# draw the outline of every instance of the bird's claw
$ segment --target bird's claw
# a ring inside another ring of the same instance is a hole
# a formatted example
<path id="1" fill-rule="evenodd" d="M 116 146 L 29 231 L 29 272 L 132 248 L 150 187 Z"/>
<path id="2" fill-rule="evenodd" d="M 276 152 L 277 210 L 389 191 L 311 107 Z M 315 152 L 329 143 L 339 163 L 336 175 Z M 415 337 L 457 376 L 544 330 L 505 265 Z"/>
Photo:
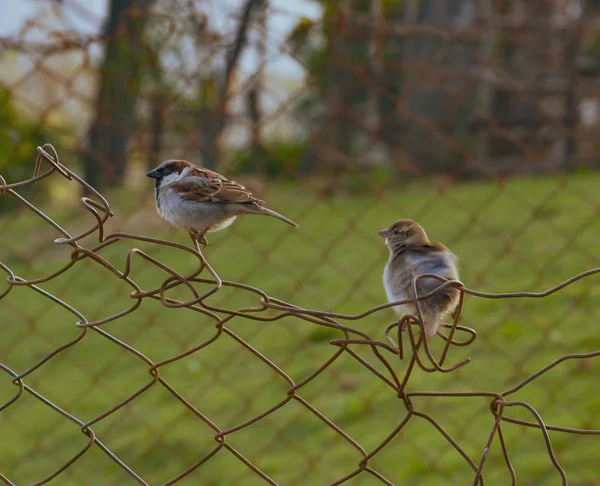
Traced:
<path id="1" fill-rule="evenodd" d="M 205 236 L 205 234 L 201 234 L 197 232 L 191 231 L 189 231 L 190 237 L 191 237 L 193 241 L 197 242 L 203 245 L 203 248 L 210 246 Z"/>

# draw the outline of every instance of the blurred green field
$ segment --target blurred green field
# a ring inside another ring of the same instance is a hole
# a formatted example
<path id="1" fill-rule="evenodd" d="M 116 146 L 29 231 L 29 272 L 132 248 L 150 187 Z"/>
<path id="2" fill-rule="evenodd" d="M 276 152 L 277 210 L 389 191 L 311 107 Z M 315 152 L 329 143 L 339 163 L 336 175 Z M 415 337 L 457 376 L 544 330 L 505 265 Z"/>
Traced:
<path id="1" fill-rule="evenodd" d="M 389 188 L 380 196 L 360 187 L 321 201 L 307 186 L 280 183 L 265 195 L 273 208 L 298 221 L 302 229 L 296 231 L 275 220 L 256 217 L 238 221 L 230 231 L 211 235 L 206 255 L 222 278 L 257 286 L 271 295 L 310 308 L 354 314 L 385 301 L 380 275 L 388 253 L 376 231 L 400 217 L 412 217 L 424 225 L 432 238 L 445 242 L 460 257 L 462 281 L 469 287 L 488 292 L 544 290 L 581 271 L 598 266 L 600 176 L 583 173 L 566 178 L 520 179 L 504 183 L 467 183 L 449 186 L 415 183 Z M 467 297 L 462 322 L 477 330 L 479 337 L 470 347 L 451 350 L 450 364 L 470 356 L 473 362 L 452 374 L 414 372 L 408 389 L 430 391 L 503 391 L 563 354 L 600 350 L 598 277 L 590 277 L 542 300 L 489 300 Z M 92 427 L 98 439 L 150 484 L 162 484 L 182 472 L 214 447 L 213 431 L 158 384 Z M 227 441 L 281 485 L 328 484 L 355 470 L 362 456 L 301 404 L 293 400 L 261 421 L 228 436 Z M 161 369 L 161 375 L 220 428 L 234 427 L 286 398 L 287 382 L 231 338 L 223 335 L 211 345 Z M 29 386 L 83 421 L 93 419 L 151 381 L 143 361 L 91 330 L 80 342 L 60 353 L 24 380 Z M 389 388 L 345 353 L 327 370 L 298 393 L 370 452 L 402 421 L 406 411 Z M 88 443 L 78 427 L 26 393 L 0 414 L 0 471 L 18 485 L 30 484 L 58 469 Z M 19 373 L 79 334 L 74 316 L 29 288 L 16 288 L 0 302 L 0 361 Z M 429 422 L 415 417 L 372 461 L 370 466 L 398 485 L 471 485 L 474 472 Z M 599 359 L 567 361 L 510 397 L 533 405 L 547 424 L 600 429 Z M 137 311 L 102 328 L 157 362 L 184 351 L 215 334 L 213 321 L 188 309 L 167 309 L 147 298 Z M 237 318 L 227 326 L 282 368 L 296 383 L 309 375 L 338 349 L 328 342 L 342 335 L 292 317 L 266 324 Z M 0 259 L 24 279 L 42 277 L 68 262 L 69 250 L 51 245 L 57 234 L 29 212 L 0 217 Z M 90 321 L 130 307 L 130 287 L 96 264 L 85 261 L 42 287 L 77 308 Z M 415 408 L 431 414 L 478 463 L 493 423 L 488 400 L 477 398 L 415 398 Z M 503 428 L 519 484 L 560 485 L 539 431 L 508 424 Z M 118 190 L 108 196 L 116 215 L 109 228 L 187 243 L 185 235 L 172 232 L 154 215 L 150 193 L 136 194 L 135 202 Z M 554 450 L 572 485 L 600 485 L 597 449 L 600 437 L 550 433 Z M 94 446 L 50 484 L 74 486 L 137 484 L 98 448 Z M 224 448 L 177 485 L 259 485 L 265 482 Z M 184 273 L 194 267 L 194 259 L 182 252 L 124 240 L 102 253 L 121 270 L 128 250 L 136 246 Z M 484 469 L 487 485 L 511 484 L 497 440 Z M 76 207 L 45 207 L 73 233 L 93 222 Z M 131 276 L 144 290 L 158 286 L 166 274 L 136 259 Z M 209 301 L 230 308 L 256 304 L 256 297 L 224 288 Z M 380 340 L 393 315 L 390 310 L 352 324 Z M 17 389 L 6 374 L 0 382 L 0 405 L 13 397 Z M 381 484 L 376 478 L 364 473 L 345 483 L 351 485 Z M 528 413 L 510 408 L 506 415 L 532 421 Z M 407 364 L 389 357 L 400 374 Z M 369 349 L 354 347 L 372 363 Z M 183 290 L 169 294 L 183 299 L 191 296 Z"/>

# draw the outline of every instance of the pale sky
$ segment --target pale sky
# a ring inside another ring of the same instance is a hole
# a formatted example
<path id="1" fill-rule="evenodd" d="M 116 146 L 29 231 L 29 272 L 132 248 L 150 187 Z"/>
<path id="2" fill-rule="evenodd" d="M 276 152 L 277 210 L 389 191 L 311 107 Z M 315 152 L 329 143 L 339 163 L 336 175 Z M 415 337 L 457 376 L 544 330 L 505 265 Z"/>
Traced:
<path id="1" fill-rule="evenodd" d="M 309 0 L 270 0 L 270 12 L 267 18 L 268 26 L 266 75 L 262 101 L 265 114 L 272 113 L 296 91 L 302 87 L 306 73 L 303 67 L 289 55 L 280 52 L 279 48 L 301 16 L 319 20 L 321 12 L 319 5 Z M 93 35 L 99 32 L 107 12 L 108 0 L 63 0 L 62 19 L 40 19 L 40 12 L 52 4 L 51 0 L 0 0 L 0 37 L 16 37 L 28 20 L 39 20 L 49 28 L 27 30 L 26 42 L 53 42 L 47 38 L 47 29 L 75 31 L 85 35 Z M 77 77 L 74 85 L 79 96 L 75 96 L 58 81 L 40 75 L 35 77 L 28 77 L 28 82 L 20 84 L 22 95 L 27 101 L 27 106 L 39 107 L 42 111 L 46 105 L 61 106 L 61 110 L 82 117 L 86 112 L 80 101 L 90 96 L 89 78 Z M 244 0 L 194 0 L 209 17 L 211 29 L 231 34 L 238 22 L 232 14 L 238 15 Z M 251 48 L 247 48 L 240 59 L 240 79 L 255 72 L 257 64 L 256 52 Z M 286 132 L 292 128 L 283 115 L 264 125 L 269 132 Z M 20 56 L 22 72 L 15 71 L 14 65 L 7 73 L 9 83 L 23 73 L 35 68 L 28 56 Z M 65 68 L 53 58 L 53 68 L 59 72 Z M 235 131 L 238 138 L 243 130 L 237 127 Z M 79 126 L 84 127 L 86 123 L 80 121 Z M 73 64 L 72 60 L 66 62 L 69 66 Z M 232 106 L 237 106 L 235 97 Z"/>
<path id="2" fill-rule="evenodd" d="M 271 8 L 275 11 L 268 16 L 269 45 L 274 46 L 280 45 L 300 16 L 318 19 L 320 15 L 320 7 L 315 3 L 309 0 L 270 0 Z M 66 28 L 88 35 L 98 32 L 106 14 L 108 0 L 63 0 Z M 7 37 L 16 35 L 23 26 L 25 20 L 33 18 L 42 6 L 51 4 L 51 0 L 0 0 L 0 37 Z M 243 0 L 195 0 L 200 5 L 208 5 L 209 15 L 213 28 L 230 30 L 232 20 L 229 15 L 240 10 Z M 269 63 L 269 71 L 275 71 L 287 76 L 294 78 L 302 75 L 301 69 L 295 62 L 284 56 L 278 56 Z M 247 52 L 241 61 L 243 70 L 252 70 L 250 66 L 254 63 L 251 52 Z"/>

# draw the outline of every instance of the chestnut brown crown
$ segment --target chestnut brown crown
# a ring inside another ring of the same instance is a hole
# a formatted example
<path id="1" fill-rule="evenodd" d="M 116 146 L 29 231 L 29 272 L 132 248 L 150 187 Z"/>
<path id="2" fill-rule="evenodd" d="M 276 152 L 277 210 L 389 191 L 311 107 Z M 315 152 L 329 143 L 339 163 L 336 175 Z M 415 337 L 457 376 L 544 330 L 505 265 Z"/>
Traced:
<path id="1" fill-rule="evenodd" d="M 164 177 L 169 175 L 173 173 L 181 173 L 185 168 L 194 166 L 191 163 L 185 160 L 166 160 L 159 165 L 154 169 L 147 173 L 147 177 L 153 178 L 159 181 Z"/>

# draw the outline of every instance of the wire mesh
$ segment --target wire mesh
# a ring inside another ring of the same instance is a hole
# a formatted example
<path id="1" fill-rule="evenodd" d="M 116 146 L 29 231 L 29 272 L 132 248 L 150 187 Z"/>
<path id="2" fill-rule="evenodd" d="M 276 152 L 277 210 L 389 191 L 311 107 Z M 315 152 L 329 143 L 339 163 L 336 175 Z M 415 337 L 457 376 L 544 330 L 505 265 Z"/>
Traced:
<path id="1" fill-rule="evenodd" d="M 544 292 L 485 293 L 465 288 L 460 281 L 450 281 L 433 274 L 422 274 L 413 283 L 415 297 L 411 300 L 380 305 L 356 315 L 349 315 L 303 308 L 269 296 L 256 287 L 220 279 L 207 262 L 196 241 L 193 249 L 169 241 L 119 232 L 106 234 L 104 224 L 113 214 L 105 198 L 59 161 L 57 153 L 51 145 L 39 146 L 33 178 L 8 185 L 3 179 L 0 191 L 15 198 L 63 235 L 53 241 L 57 245 L 69 245 L 73 248 L 70 261 L 63 267 L 49 275 L 30 280 L 17 276 L 6 264 L 0 263 L 7 276 L 8 287 L 0 296 L 4 299 L 14 287 L 27 287 L 67 310 L 77 318 L 76 326 L 80 331 L 79 335 L 46 355 L 31 367 L 18 373 L 1 362 L 0 366 L 17 388 L 16 394 L 1 406 L 0 411 L 17 406 L 25 391 L 78 426 L 89 440 L 81 450 L 48 476 L 35 483 L 43 484 L 60 475 L 92 447 L 97 446 L 134 479 L 143 484 L 149 484 L 104 444 L 91 428 L 155 386 L 162 386 L 214 431 L 215 447 L 165 484 L 173 484 L 191 473 L 223 449 L 231 453 L 267 483 L 279 484 L 226 440 L 228 436 L 257 422 L 294 400 L 311 412 L 356 450 L 361 457 L 354 470 L 331 484 L 341 484 L 362 473 L 370 474 L 384 484 L 395 484 L 369 465 L 370 461 L 416 416 L 429 421 L 475 472 L 473 484 L 484 484 L 483 470 L 492 441 L 499 440 L 507 468 L 514 484 L 516 477 L 502 432 L 503 422 L 539 429 L 547 448 L 547 454 L 563 483 L 567 485 L 567 476 L 553 452 L 549 431 L 587 435 L 600 435 L 600 430 L 583 429 L 546 425 L 538 411 L 526 402 L 507 398 L 564 361 L 597 357 L 600 352 L 566 354 L 545 366 L 510 389 L 501 392 L 487 391 L 448 392 L 440 391 L 408 391 L 412 371 L 418 367 L 427 372 L 452 372 L 470 362 L 469 358 L 449 366 L 443 366 L 452 346 L 470 346 L 476 339 L 475 331 L 459 324 L 462 306 L 462 299 L 453 325 L 443 324 L 449 331 L 448 335 L 440 333 L 445 343 L 439 358 L 434 357 L 424 336 L 421 317 L 408 315 L 386 327 L 384 341 L 376 340 L 361 330 L 342 323 L 356 321 L 395 305 L 413 302 L 419 310 L 419 301 L 450 285 L 456 286 L 464 294 L 485 298 L 539 298 L 546 297 L 585 277 L 598 273 L 600 268 L 583 272 Z M 228 336 L 276 373 L 289 386 L 281 400 L 259 414 L 232 427 L 222 428 L 194 406 L 160 374 L 162 368 L 189 356 Z M 91 420 L 83 421 L 57 405 L 24 382 L 27 376 L 85 338 L 90 329 L 130 353 L 147 366 L 150 378 L 145 385 Z M 405 416 L 379 445 L 369 452 L 302 396 L 302 388 L 322 374 L 343 352 L 353 357 L 377 379 L 383 381 L 406 410 Z M 183 308 L 205 315 L 214 321 L 214 335 L 201 343 L 167 359 L 155 362 L 130 345 L 120 340 L 100 327 L 137 310 L 145 299 L 155 299 L 168 308 Z M 296 383 L 284 370 L 234 332 L 227 324 L 235 318 L 269 322 L 281 320 L 287 316 L 339 331 L 343 337 L 329 341 L 338 350 L 312 373 Z M 125 281 L 132 288 L 129 296 L 134 302 L 129 308 L 104 318 L 90 321 L 74 307 L 39 286 L 71 270 L 75 264 L 85 258 L 105 267 L 117 278 Z M 491 430 L 479 462 L 475 462 L 432 416 L 414 407 L 414 397 L 482 397 L 490 400 Z M 81 204 L 96 219 L 96 224 L 73 236 L 38 208 L 19 195 L 16 189 L 49 178 L 56 173 L 82 186 L 94 196 L 81 198 Z M 127 253 L 122 271 L 101 256 L 102 250 L 121 240 L 143 241 L 169 247 L 174 251 L 188 252 L 198 258 L 198 268 L 189 275 L 183 275 L 140 249 L 132 248 Z M 158 288 L 144 291 L 131 276 L 135 257 L 156 266 L 169 275 Z M 237 309 L 211 305 L 206 300 L 225 286 L 252 295 L 256 305 Z M 429 294 L 418 295 L 416 283 L 423 276 L 441 280 L 440 286 Z M 407 357 L 408 364 L 403 374 L 397 373 L 395 358 L 404 359 L 402 328 L 408 331 L 410 351 Z M 380 371 L 361 356 L 351 345 L 368 347 L 384 367 L 384 372 Z M 184 301 L 168 297 L 166 292 L 181 285 L 191 292 L 193 299 Z M 505 416 L 509 407 L 523 407 L 534 419 L 527 421 Z M 84 248 L 79 241 L 90 235 L 98 236 L 98 244 L 91 248 Z M 195 287 L 198 282 L 213 287 L 202 293 Z M 44 161 L 51 165 L 47 171 L 40 172 Z M 466 334 L 465 339 L 454 339 L 457 332 Z M 15 484 L 7 476 L 1 475 L 6 484 Z M 414 325 L 421 329 L 416 337 L 413 331 Z M 211 278 L 200 276 L 205 270 Z M 397 342 L 391 335 L 396 330 Z"/>
<path id="2" fill-rule="evenodd" d="M 0 360 L 5 376 L 0 387 L 0 475 L 6 483 L 117 484 L 134 481 L 150 484 L 340 484 L 468 484 L 525 482 L 595 484 L 599 473 L 593 451 L 597 433 L 595 382 L 599 342 L 593 327 L 598 311 L 591 267 L 597 265 L 595 224 L 600 206 L 598 193 L 596 8 L 594 2 L 352 1 L 330 2 L 161 2 L 110 2 L 127 6 L 116 19 L 80 1 L 35 4 L 20 28 L 0 37 L 2 106 L 14 106 L 15 115 L 0 108 L 0 206 L 1 262 L 7 278 L 0 305 L 3 326 Z M 462 320 L 444 328 L 445 338 L 421 342 L 417 316 L 403 333 L 381 290 L 381 274 L 387 253 L 375 232 L 401 216 L 416 219 L 460 256 L 462 284 L 454 281 L 466 298 Z M 212 245 L 201 252 L 159 221 L 143 174 L 166 158 L 183 158 L 233 176 L 302 226 L 291 232 L 274 222 L 242 221 L 211 238 Z M 32 181 L 31 153 L 45 139 L 54 145 L 40 148 Z M 533 292 L 560 280 L 566 282 L 543 293 Z M 119 52 L 117 71 L 108 61 Z"/>

